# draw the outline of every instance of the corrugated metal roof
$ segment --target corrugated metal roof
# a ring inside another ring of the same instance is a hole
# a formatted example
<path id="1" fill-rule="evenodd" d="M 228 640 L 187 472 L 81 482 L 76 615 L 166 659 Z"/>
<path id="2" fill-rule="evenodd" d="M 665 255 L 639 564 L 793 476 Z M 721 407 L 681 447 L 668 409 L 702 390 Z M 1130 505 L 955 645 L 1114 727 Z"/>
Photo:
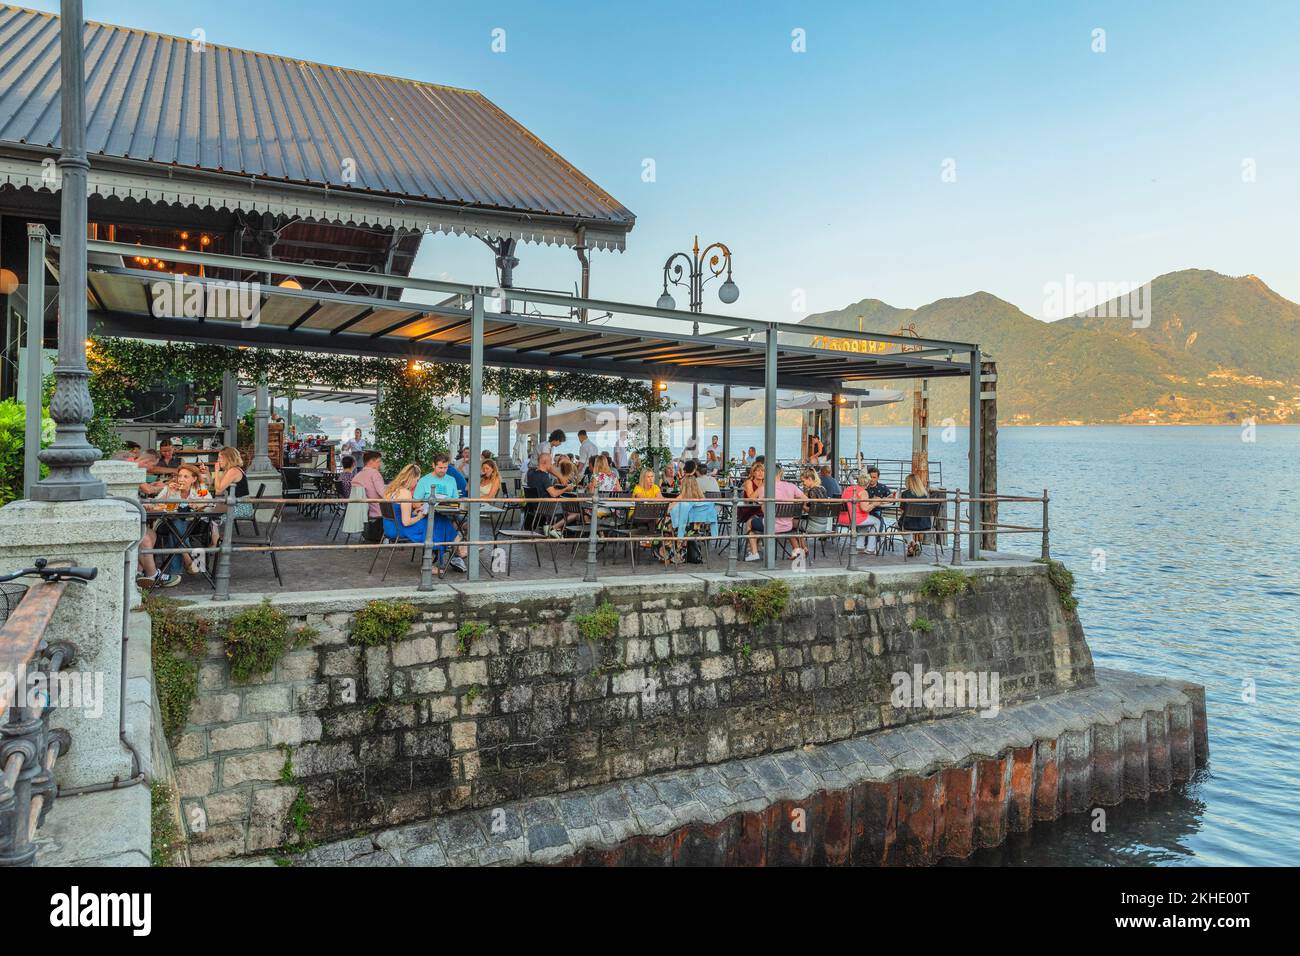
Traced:
<path id="1" fill-rule="evenodd" d="M 87 145 L 89 153 L 228 174 L 462 206 L 578 218 L 630 228 L 635 219 L 632 213 L 480 93 L 208 44 L 199 52 L 189 40 L 111 25 L 86 23 Z M 0 4 L 0 140 L 56 149 L 60 142 L 58 17 L 48 14 Z"/>

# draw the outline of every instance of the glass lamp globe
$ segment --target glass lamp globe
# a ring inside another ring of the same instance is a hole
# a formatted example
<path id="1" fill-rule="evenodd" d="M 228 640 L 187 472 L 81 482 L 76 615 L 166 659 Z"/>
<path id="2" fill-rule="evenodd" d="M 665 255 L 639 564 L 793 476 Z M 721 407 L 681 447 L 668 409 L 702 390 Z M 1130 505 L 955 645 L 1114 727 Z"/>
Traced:
<path id="1" fill-rule="evenodd" d="M 657 300 L 656 307 L 660 309 L 667 310 L 675 309 L 675 302 L 671 295 L 665 291 Z"/>
<path id="2" fill-rule="evenodd" d="M 719 298 L 724 304 L 731 304 L 738 300 L 739 292 L 738 287 L 729 277 L 720 287 L 718 292 Z"/>

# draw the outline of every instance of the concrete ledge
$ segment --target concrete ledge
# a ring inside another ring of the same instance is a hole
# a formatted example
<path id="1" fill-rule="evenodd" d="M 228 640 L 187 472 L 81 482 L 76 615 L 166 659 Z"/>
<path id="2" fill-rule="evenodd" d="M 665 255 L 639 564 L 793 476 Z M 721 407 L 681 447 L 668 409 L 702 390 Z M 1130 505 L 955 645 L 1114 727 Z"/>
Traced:
<path id="1" fill-rule="evenodd" d="M 357 611 L 372 600 L 403 600 L 427 610 L 461 602 L 470 608 L 505 602 L 551 601 L 634 593 L 650 588 L 666 596 L 694 593 L 713 593 L 722 588 L 780 578 L 793 587 L 804 586 L 833 592 L 837 583 L 852 584 L 852 590 L 917 584 L 940 568 L 919 561 L 911 566 L 890 566 L 850 572 L 841 567 L 810 568 L 800 573 L 786 570 L 771 572 L 738 567 L 736 577 L 727 577 L 722 570 L 666 575 L 658 572 L 613 576 L 593 584 L 577 580 L 521 581 L 506 579 L 487 579 L 472 583 L 462 580 L 436 582 L 432 592 L 407 587 L 340 589 L 321 591 L 236 592 L 226 601 L 214 601 L 210 596 L 182 601 L 187 607 L 219 621 L 270 599 L 277 608 L 292 616 Z M 975 577 L 1045 576 L 1046 567 L 1026 559 L 983 560 L 955 569 Z"/>
<path id="2" fill-rule="evenodd" d="M 1190 775 L 1209 755 L 1191 730 L 1204 716 L 1203 689 L 1183 682 L 1099 669 L 1096 686 L 1005 708 L 995 718 L 969 714 L 902 727 L 836 742 L 453 814 L 432 821 L 317 847 L 296 858 L 299 865 L 408 866 L 572 863 L 611 864 L 916 864 L 969 855 L 977 847 L 998 845 L 1008 832 L 1028 829 L 1034 822 L 1167 789 Z M 1124 726 L 1135 723 L 1141 746 L 1129 747 Z M 247 858 L 245 865 L 264 865 L 265 858 Z"/>
<path id="3" fill-rule="evenodd" d="M 146 782 L 125 788 L 56 799 L 45 824 L 37 831 L 37 866 L 151 866 L 150 788 Z"/>

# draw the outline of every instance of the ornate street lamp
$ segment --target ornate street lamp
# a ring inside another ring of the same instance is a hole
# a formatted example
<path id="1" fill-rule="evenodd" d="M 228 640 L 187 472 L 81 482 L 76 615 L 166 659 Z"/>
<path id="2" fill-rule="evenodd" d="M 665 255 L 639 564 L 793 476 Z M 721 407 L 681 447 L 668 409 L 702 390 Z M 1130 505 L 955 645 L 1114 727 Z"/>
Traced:
<path id="1" fill-rule="evenodd" d="M 691 253 L 677 252 L 669 256 L 663 268 L 663 291 L 656 304 L 659 309 L 676 309 L 676 304 L 667 287 L 670 283 L 687 289 L 689 310 L 693 313 L 702 313 L 704 285 L 709 281 L 726 276 L 718 291 L 719 300 L 725 304 L 733 304 L 739 298 L 739 288 L 732 278 L 732 257 L 730 249 L 722 242 L 714 242 L 701 251 L 697 234 Z M 692 383 L 692 438 L 698 451 L 698 383 Z M 699 335 L 699 322 L 694 322 L 692 335 Z"/>
<path id="2" fill-rule="evenodd" d="M 31 500 L 76 501 L 104 497 L 105 483 L 91 474 L 90 465 L 100 457 L 99 451 L 87 442 L 86 431 L 93 414 L 85 347 L 87 328 L 87 182 L 89 165 L 86 150 L 84 58 L 84 22 L 82 0 L 61 0 L 61 129 L 62 149 L 57 164 L 61 174 L 59 314 L 58 325 L 58 359 L 54 370 L 55 390 L 49 406 L 56 425 L 56 437 L 51 446 L 39 452 L 39 459 L 49 467 L 48 476 L 29 490 Z"/>

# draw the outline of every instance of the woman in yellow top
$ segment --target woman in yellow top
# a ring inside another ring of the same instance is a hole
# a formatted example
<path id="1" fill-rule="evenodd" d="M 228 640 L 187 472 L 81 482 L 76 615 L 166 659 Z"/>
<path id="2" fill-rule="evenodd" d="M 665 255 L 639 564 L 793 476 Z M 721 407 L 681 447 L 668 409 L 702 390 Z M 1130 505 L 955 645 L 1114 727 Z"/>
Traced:
<path id="1" fill-rule="evenodd" d="M 655 481 L 654 472 L 648 468 L 641 471 L 639 480 L 632 490 L 632 498 L 637 499 L 643 498 L 650 499 L 662 497 L 661 490 Z"/>

